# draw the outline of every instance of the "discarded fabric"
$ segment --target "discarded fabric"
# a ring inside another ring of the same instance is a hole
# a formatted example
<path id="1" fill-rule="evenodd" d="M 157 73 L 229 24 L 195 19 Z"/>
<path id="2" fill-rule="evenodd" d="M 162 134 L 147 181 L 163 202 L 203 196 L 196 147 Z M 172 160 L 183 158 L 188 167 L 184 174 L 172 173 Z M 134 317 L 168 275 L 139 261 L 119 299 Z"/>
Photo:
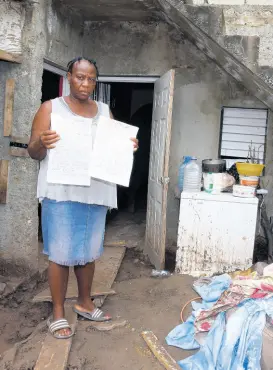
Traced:
<path id="1" fill-rule="evenodd" d="M 203 299 L 202 303 L 193 303 L 193 313 L 186 322 L 176 327 L 166 338 L 167 344 L 188 350 L 200 348 L 199 352 L 178 364 L 185 370 L 260 370 L 260 364 L 262 341 L 262 334 L 265 324 L 267 315 L 273 319 L 273 276 L 261 277 L 254 274 L 245 277 L 236 276 L 236 280 L 232 281 L 227 274 L 209 279 L 200 279 L 194 284 L 194 288 Z M 199 338 L 201 332 L 209 332 L 204 343 L 201 345 Z"/>

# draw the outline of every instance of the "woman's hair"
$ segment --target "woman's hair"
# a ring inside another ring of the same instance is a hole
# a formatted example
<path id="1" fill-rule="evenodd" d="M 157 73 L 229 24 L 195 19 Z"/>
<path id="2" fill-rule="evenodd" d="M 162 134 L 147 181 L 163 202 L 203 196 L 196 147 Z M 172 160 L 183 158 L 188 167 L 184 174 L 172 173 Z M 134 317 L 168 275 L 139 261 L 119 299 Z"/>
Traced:
<path id="1" fill-rule="evenodd" d="M 91 59 L 83 57 L 76 57 L 67 64 L 67 72 L 71 73 L 72 75 L 73 68 L 75 63 L 78 62 L 82 61 L 83 60 L 87 61 L 92 65 L 94 66 L 96 70 L 97 76 L 98 78 L 99 73 L 98 68 L 95 61 Z"/>

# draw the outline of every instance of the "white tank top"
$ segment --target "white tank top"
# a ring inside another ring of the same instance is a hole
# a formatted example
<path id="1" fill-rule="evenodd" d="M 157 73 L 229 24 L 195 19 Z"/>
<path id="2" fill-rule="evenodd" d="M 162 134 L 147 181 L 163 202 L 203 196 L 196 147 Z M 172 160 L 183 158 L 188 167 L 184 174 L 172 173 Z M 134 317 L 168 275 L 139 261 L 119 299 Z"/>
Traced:
<path id="1" fill-rule="evenodd" d="M 72 201 L 89 204 L 103 205 L 112 208 L 117 208 L 117 189 L 115 184 L 91 178 L 91 182 L 90 187 L 86 186 L 63 185 L 47 183 L 48 154 L 40 163 L 40 168 L 38 177 L 37 196 L 40 202 L 45 198 L 47 198 L 58 201 Z M 63 98 L 62 97 L 51 100 L 52 104 L 52 112 L 65 118 L 69 119 L 77 114 L 73 113 Z M 84 118 L 87 124 L 91 124 L 93 141 L 96 133 L 97 121 L 99 115 L 110 117 L 109 107 L 105 104 L 101 102 L 97 102 L 98 108 L 98 114 L 93 118 Z"/>

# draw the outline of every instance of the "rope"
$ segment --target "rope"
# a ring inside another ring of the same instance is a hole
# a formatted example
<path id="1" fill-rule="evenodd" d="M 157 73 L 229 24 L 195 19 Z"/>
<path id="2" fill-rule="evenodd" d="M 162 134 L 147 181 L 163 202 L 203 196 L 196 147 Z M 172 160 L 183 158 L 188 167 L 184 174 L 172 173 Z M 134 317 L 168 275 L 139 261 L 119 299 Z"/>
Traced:
<path id="1" fill-rule="evenodd" d="M 183 324 L 185 321 L 183 317 L 183 315 L 184 311 L 189 304 L 194 301 L 198 300 L 202 300 L 202 298 L 200 297 L 196 297 L 192 299 L 185 304 L 182 308 L 180 315 L 180 318 Z"/>

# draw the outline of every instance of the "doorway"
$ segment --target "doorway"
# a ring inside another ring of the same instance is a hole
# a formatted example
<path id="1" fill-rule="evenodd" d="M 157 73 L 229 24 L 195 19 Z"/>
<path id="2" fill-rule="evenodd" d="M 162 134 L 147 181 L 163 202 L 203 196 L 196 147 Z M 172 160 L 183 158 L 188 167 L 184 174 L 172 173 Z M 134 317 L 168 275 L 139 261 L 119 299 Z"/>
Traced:
<path id="1" fill-rule="evenodd" d="M 149 164 L 152 116 L 154 87 L 153 84 L 131 83 L 111 83 L 111 92 L 110 107 L 115 119 L 139 127 L 138 136 L 140 144 L 139 150 L 135 153 L 134 162 L 129 188 L 118 187 L 118 209 L 123 211 L 127 210 L 132 213 L 146 210 Z"/>
<path id="2" fill-rule="evenodd" d="M 141 88 L 150 90 L 149 99 L 146 103 L 153 102 L 152 117 L 149 122 L 148 147 L 148 155 L 144 156 L 148 162 L 148 175 L 142 177 L 147 179 L 136 191 L 131 192 L 129 188 L 118 187 L 118 199 L 119 211 L 110 213 L 108 220 L 108 227 L 106 231 L 106 243 L 116 242 L 121 243 L 125 242 L 128 247 L 138 247 L 146 253 L 154 266 L 158 269 L 164 268 L 166 259 L 166 231 L 167 207 L 167 199 L 169 179 L 169 168 L 173 102 L 175 71 L 172 69 L 159 78 L 155 77 L 104 76 L 99 78 L 97 96 L 101 97 L 103 102 L 110 102 L 110 106 L 116 119 L 125 121 L 129 123 L 139 125 L 134 122 L 132 96 L 132 90 L 135 86 L 139 92 L 138 97 L 142 100 L 147 94 Z M 130 183 L 134 185 L 134 169 L 138 168 L 135 161 Z M 140 146 L 139 153 L 143 147 L 139 132 Z M 136 225 L 141 225 L 139 232 L 136 231 Z M 146 168 L 141 160 L 141 169 Z M 141 86 L 142 83 L 150 86 Z M 136 122 L 140 121 L 137 116 Z M 133 206 L 131 201 L 133 197 Z"/>
<path id="3" fill-rule="evenodd" d="M 41 103 L 45 103 L 44 102 L 55 98 L 60 96 L 61 94 L 61 90 L 60 92 L 61 86 L 61 82 L 62 76 L 59 75 L 50 71 L 44 69 L 42 77 L 42 94 Z"/>
<path id="4" fill-rule="evenodd" d="M 107 82 L 108 99 L 109 105 L 115 119 L 129 124 L 139 128 L 137 137 L 140 144 L 138 151 L 134 154 L 134 161 L 129 188 L 117 186 L 118 210 L 113 210 L 108 213 L 107 224 L 106 241 L 110 242 L 118 236 L 124 235 L 126 241 L 130 238 L 130 244 L 135 247 L 138 242 L 143 244 L 145 235 L 149 169 L 152 120 L 154 89 L 154 83 L 122 82 Z"/>

